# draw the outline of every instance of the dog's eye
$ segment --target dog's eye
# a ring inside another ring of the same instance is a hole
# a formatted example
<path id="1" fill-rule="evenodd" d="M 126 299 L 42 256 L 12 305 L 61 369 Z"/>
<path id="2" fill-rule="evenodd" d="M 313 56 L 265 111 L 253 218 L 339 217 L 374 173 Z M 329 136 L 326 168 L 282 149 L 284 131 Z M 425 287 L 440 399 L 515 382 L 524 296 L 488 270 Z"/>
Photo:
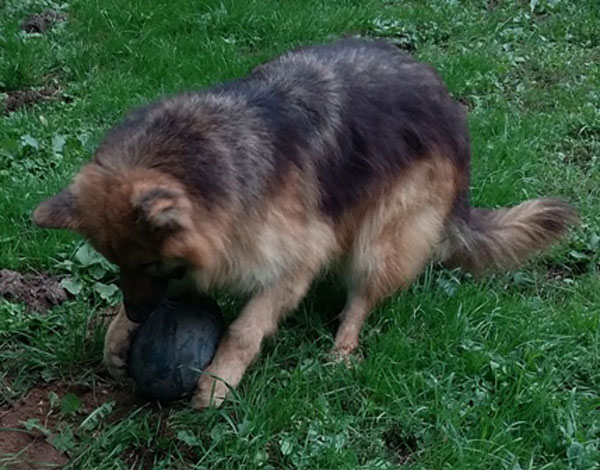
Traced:
<path id="1" fill-rule="evenodd" d="M 171 276 L 173 279 L 180 280 L 185 276 L 186 271 L 186 267 L 185 266 L 182 266 L 178 267 L 172 271 Z"/>
<path id="2" fill-rule="evenodd" d="M 142 263 L 138 266 L 138 270 L 141 272 L 151 273 L 152 274 L 157 272 L 158 270 L 158 262 L 154 261 L 151 261 Z"/>

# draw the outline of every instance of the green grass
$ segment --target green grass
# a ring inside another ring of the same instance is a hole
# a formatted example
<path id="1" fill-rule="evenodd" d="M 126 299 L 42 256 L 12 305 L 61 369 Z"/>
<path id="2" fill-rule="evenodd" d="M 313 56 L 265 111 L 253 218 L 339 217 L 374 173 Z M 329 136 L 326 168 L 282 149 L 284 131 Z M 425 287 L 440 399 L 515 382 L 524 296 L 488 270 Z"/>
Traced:
<path id="1" fill-rule="evenodd" d="M 68 233 L 37 230 L 29 221 L 35 203 L 60 188 L 89 156 L 105 131 L 133 106 L 167 93 L 194 88 L 245 74 L 254 65 L 290 47 L 348 33 L 390 37 L 439 70 L 453 95 L 469 105 L 473 152 L 472 198 L 477 205 L 500 206 L 540 195 L 562 195 L 580 208 L 583 224 L 560 247 L 516 272 L 479 280 L 435 268 L 428 270 L 410 290 L 396 296 L 373 313 L 363 333 L 363 361 L 348 369 L 328 363 L 337 310 L 344 299 L 331 281 L 318 286 L 298 311 L 265 346 L 264 352 L 245 378 L 236 398 L 219 410 L 195 412 L 182 403 L 164 409 L 138 404 L 119 410 L 109 402 L 93 410 L 58 413 L 48 423 L 52 443 L 66 452 L 72 468 L 236 468 L 384 469 L 402 467 L 420 469 L 587 469 L 600 467 L 600 254 L 600 4 L 596 1 L 543 0 L 527 2 L 441 1 L 214 1 L 174 0 L 170 2 L 112 0 L 6 0 L 0 15 L 0 92 L 55 84 L 70 100 L 45 102 L 0 118 L 0 267 L 22 271 L 43 270 L 68 277 L 83 288 L 81 294 L 44 315 L 29 314 L 19 305 L 0 300 L 0 406 L 4 407 L 38 385 L 58 382 L 98 389 L 108 381 L 101 366 L 102 328 L 96 320 L 108 305 L 101 286 L 113 283 L 115 271 L 79 250 L 81 239 Z M 18 30 L 22 19 L 51 6 L 68 12 L 68 20 L 43 35 L 26 35 Z M 233 316 L 238 304 L 223 298 L 228 316 Z M 0 466 L 17 458 L 0 451 Z"/>

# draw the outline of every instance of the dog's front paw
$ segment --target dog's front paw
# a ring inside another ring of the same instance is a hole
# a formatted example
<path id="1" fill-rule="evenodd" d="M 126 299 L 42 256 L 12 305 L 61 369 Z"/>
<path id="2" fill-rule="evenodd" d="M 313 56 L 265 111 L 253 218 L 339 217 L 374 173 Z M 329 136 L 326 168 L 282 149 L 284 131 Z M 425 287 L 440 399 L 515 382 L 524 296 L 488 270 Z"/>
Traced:
<path id="1" fill-rule="evenodd" d="M 123 351 L 113 351 L 105 347 L 104 356 L 104 363 L 107 370 L 112 377 L 118 380 L 123 380 L 128 377 L 127 350 Z"/>
<path id="2" fill-rule="evenodd" d="M 334 347 L 329 353 L 328 357 L 332 364 L 342 364 L 349 368 L 363 361 L 363 357 L 356 347 Z"/>
<path id="3" fill-rule="evenodd" d="M 210 407 L 220 407 L 231 391 L 229 387 L 222 379 L 219 378 L 208 368 L 200 377 L 190 405 L 196 409 L 202 409 Z"/>
<path id="4" fill-rule="evenodd" d="M 128 367 L 127 360 L 132 336 L 140 325 L 132 322 L 126 317 L 123 307 L 110 324 L 106 334 L 104 348 L 104 363 L 110 375 L 116 379 L 120 380 L 125 379 L 128 375 Z"/>

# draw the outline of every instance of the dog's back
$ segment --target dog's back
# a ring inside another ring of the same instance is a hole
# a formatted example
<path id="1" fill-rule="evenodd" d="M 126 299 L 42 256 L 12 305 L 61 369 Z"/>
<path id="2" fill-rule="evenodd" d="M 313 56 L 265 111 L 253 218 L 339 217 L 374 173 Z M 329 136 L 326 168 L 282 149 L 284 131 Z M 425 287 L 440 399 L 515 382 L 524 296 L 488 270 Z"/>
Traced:
<path id="1" fill-rule="evenodd" d="M 305 174 L 312 186 L 307 186 L 307 191 L 319 194 L 319 211 L 326 217 L 338 219 L 386 183 L 398 177 L 407 166 L 434 153 L 450 160 L 462 176 L 461 187 L 466 188 L 469 156 L 468 137 L 461 108 L 450 99 L 443 84 L 433 69 L 412 59 L 387 43 L 348 39 L 331 45 L 303 48 L 289 53 L 256 68 L 250 76 L 200 92 L 175 96 L 135 112 L 105 140 L 96 157 L 102 164 L 148 165 L 166 172 L 183 182 L 191 193 L 211 202 L 237 200 L 245 210 L 282 184 L 290 171 Z"/>

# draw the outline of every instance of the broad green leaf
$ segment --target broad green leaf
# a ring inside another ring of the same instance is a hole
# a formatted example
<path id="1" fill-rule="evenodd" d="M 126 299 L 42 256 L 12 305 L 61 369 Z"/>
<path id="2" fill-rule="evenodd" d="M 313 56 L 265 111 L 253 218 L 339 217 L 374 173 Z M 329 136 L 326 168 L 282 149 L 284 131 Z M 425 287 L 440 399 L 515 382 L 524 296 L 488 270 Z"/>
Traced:
<path id="1" fill-rule="evenodd" d="M 192 447 L 202 446 L 202 443 L 200 439 L 196 436 L 190 432 L 185 430 L 181 430 L 177 432 L 177 439 L 183 442 L 189 446 Z"/>
<path id="2" fill-rule="evenodd" d="M 83 287 L 82 281 L 76 278 L 69 277 L 61 280 L 60 285 L 72 295 L 78 295 L 81 291 Z"/>
<path id="3" fill-rule="evenodd" d="M 97 292 L 103 300 L 109 301 L 113 300 L 115 296 L 119 290 L 117 286 L 113 284 L 105 284 L 100 282 L 96 282 L 92 286 L 95 292 Z"/>
<path id="4" fill-rule="evenodd" d="M 59 451 L 64 453 L 69 451 L 73 449 L 76 445 L 75 438 L 71 427 L 67 425 L 61 430 L 60 434 L 54 436 L 51 440 L 51 444 Z"/>
<path id="5" fill-rule="evenodd" d="M 33 148 L 36 150 L 40 149 L 39 148 L 39 141 L 29 134 L 24 134 L 26 135 L 21 136 L 21 142 L 24 146 L 28 146 Z"/>
<path id="6" fill-rule="evenodd" d="M 30 431 L 37 430 L 39 431 L 43 434 L 47 436 L 50 435 L 50 430 L 41 423 L 39 419 L 33 418 L 31 418 L 23 422 L 23 425 L 27 431 L 32 432 Z"/>
<path id="7" fill-rule="evenodd" d="M 89 244 L 85 243 L 80 246 L 80 247 L 75 254 L 75 258 L 78 263 L 83 267 L 87 267 L 97 263 L 101 262 L 102 258 Z"/>
<path id="8" fill-rule="evenodd" d="M 57 134 L 53 136 L 52 141 L 52 148 L 53 154 L 61 154 L 63 151 L 66 141 L 66 136 L 62 134 Z"/>

